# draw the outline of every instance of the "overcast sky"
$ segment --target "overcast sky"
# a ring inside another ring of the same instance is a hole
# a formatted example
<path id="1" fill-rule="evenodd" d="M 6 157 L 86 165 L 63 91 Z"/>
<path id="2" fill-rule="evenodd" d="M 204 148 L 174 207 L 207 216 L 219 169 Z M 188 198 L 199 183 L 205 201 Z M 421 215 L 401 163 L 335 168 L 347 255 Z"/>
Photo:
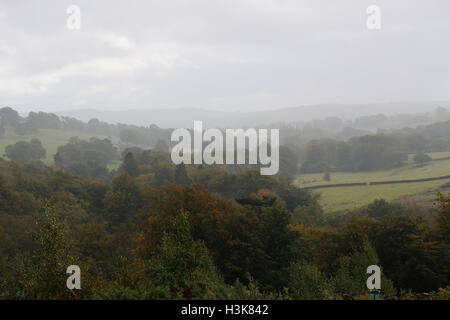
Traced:
<path id="1" fill-rule="evenodd" d="M 0 106 L 12 106 L 22 111 L 37 109 L 52 111 L 89 108 L 115 110 L 133 109 L 195 107 L 216 110 L 250 111 L 324 103 L 363 103 L 450 99 L 450 1 L 446 0 L 225 0 L 164 0 L 154 1 L 70 0 L 0 0 Z M 381 31 L 368 30 L 366 9 L 372 3 L 381 7 Z M 66 26 L 68 5 L 77 4 L 81 10 L 81 30 L 69 30 Z"/>

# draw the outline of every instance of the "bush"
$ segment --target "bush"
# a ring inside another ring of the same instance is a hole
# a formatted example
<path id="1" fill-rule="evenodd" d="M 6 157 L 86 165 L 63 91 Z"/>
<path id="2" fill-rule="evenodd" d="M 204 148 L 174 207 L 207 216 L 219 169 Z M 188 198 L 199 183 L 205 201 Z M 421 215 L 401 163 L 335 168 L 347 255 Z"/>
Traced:
<path id="1" fill-rule="evenodd" d="M 13 161 L 19 162 L 26 163 L 32 160 L 37 160 L 45 158 L 46 152 L 41 143 L 38 139 L 33 139 L 29 142 L 23 141 L 18 142 L 13 145 L 8 145 L 5 149 L 5 155 Z"/>
<path id="2" fill-rule="evenodd" d="M 194 241 L 191 234 L 189 219 L 187 214 L 182 213 L 173 221 L 174 233 L 167 233 L 164 235 L 159 248 L 155 257 L 149 261 L 148 273 L 150 278 L 158 287 L 170 289 L 172 299 L 182 298 L 189 299 L 202 297 L 214 283 L 223 283 L 218 275 L 216 270 L 205 246 L 202 241 Z"/>
<path id="3" fill-rule="evenodd" d="M 377 199 L 368 205 L 368 206 L 366 210 L 367 214 L 369 217 L 376 218 L 381 217 L 386 215 L 397 216 L 401 214 L 403 210 L 403 208 L 401 204 L 395 203 L 390 203 L 383 199 Z"/>
<path id="4" fill-rule="evenodd" d="M 317 267 L 313 265 L 296 262 L 290 265 L 289 271 L 290 285 L 288 291 L 291 298 L 299 300 L 317 300 L 332 299 L 335 297 L 333 287 Z"/>
<path id="5" fill-rule="evenodd" d="M 415 154 L 413 158 L 415 163 L 424 163 L 432 160 L 432 158 L 426 154 L 424 153 L 417 153 L 419 154 Z"/>
<path id="6" fill-rule="evenodd" d="M 308 206 L 297 206 L 292 214 L 291 222 L 294 224 L 302 224 L 306 226 L 320 226 L 324 224 L 326 220 L 326 218 L 320 205 L 316 203 Z"/>
<path id="7" fill-rule="evenodd" d="M 450 300 L 450 286 L 448 286 L 444 288 L 440 288 L 435 296 L 432 297 L 433 300 Z"/>
<path id="8" fill-rule="evenodd" d="M 367 293 L 366 281 L 368 276 L 366 272 L 368 266 L 378 264 L 378 259 L 375 251 L 369 243 L 365 242 L 362 249 L 354 252 L 347 256 L 342 257 L 337 271 L 333 280 L 334 287 L 339 294 L 347 294 L 355 296 Z"/>

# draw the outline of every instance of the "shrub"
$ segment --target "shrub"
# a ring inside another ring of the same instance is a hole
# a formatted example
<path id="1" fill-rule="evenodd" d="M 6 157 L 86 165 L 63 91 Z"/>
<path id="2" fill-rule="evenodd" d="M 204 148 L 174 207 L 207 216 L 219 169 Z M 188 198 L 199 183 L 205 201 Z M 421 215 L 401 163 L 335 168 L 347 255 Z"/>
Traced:
<path id="1" fill-rule="evenodd" d="M 424 163 L 432 160 L 432 158 L 426 154 L 424 153 L 417 153 L 419 154 L 415 154 L 413 160 L 414 158 L 414 162 L 419 163 Z"/>
<path id="2" fill-rule="evenodd" d="M 289 296 L 294 299 L 303 300 L 317 300 L 332 299 L 334 296 L 333 286 L 329 283 L 325 276 L 316 266 L 309 264 L 305 264 L 298 262 L 291 264 L 289 271 L 290 282 L 289 291 Z"/>

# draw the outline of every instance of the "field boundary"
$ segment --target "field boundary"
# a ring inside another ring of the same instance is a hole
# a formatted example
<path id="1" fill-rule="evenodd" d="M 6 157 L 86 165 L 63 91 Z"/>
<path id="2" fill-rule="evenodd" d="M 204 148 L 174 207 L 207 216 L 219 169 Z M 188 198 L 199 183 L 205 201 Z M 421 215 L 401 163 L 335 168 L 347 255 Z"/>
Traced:
<path id="1" fill-rule="evenodd" d="M 450 174 L 445 176 L 434 177 L 428 178 L 416 179 L 404 180 L 400 180 L 380 181 L 366 182 L 350 183 L 332 184 L 322 185 L 301 187 L 299 188 L 308 189 L 318 189 L 322 188 L 343 187 L 360 186 L 389 184 L 410 183 L 422 182 L 433 181 L 437 180 L 450 179 Z"/>
<path id="2" fill-rule="evenodd" d="M 430 161 L 437 161 L 450 160 L 450 157 L 446 157 L 442 158 L 433 159 Z"/>

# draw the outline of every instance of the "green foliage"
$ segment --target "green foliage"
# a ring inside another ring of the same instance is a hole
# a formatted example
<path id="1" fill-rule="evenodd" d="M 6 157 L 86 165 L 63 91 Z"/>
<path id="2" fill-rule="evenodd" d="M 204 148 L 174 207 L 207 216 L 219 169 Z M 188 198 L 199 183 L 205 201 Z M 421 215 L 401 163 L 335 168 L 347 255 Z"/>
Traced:
<path id="1" fill-rule="evenodd" d="M 386 297 L 392 297 L 397 295 L 398 294 L 398 290 L 395 287 L 393 281 L 388 278 L 385 274 L 386 273 L 382 272 L 381 279 L 381 296 Z"/>
<path id="2" fill-rule="evenodd" d="M 379 134 L 371 136 L 369 135 L 358 137 L 353 137 L 347 142 L 341 142 L 330 139 L 326 139 L 314 140 L 309 143 L 306 149 L 305 160 L 302 165 L 301 172 L 305 173 L 324 172 L 329 169 L 340 171 L 367 171 L 383 169 L 395 167 L 407 160 L 407 155 L 402 149 L 396 137 Z"/>
<path id="3" fill-rule="evenodd" d="M 106 213 L 112 225 L 116 225 L 135 217 L 143 202 L 140 188 L 136 181 L 126 173 L 122 173 L 113 179 L 112 184 L 112 189 L 106 193 L 105 197 L 106 203 Z"/>
<path id="4" fill-rule="evenodd" d="M 5 149 L 5 155 L 12 160 L 18 162 L 26 163 L 32 160 L 37 160 L 45 158 L 46 150 L 42 146 L 41 142 L 37 139 L 33 139 L 29 142 L 23 141 L 18 142 L 13 145 L 8 145 Z"/>
<path id="5" fill-rule="evenodd" d="M 30 112 L 28 116 L 28 121 L 30 125 L 36 128 L 49 129 L 59 129 L 61 126 L 61 122 L 58 116 L 52 113 L 39 112 L 35 113 L 36 112 Z"/>
<path id="6" fill-rule="evenodd" d="M 331 216 L 323 213 L 314 195 L 275 177 L 263 177 L 256 171 L 232 174 L 217 166 L 190 166 L 185 168 L 191 179 L 202 184 L 154 186 L 153 174 L 161 167 L 167 166 L 175 174 L 176 168 L 164 153 L 133 151 L 133 155 L 144 175 L 135 178 L 123 172 L 110 183 L 94 179 L 84 179 L 47 167 L 40 167 L 0 160 L 0 299 L 72 299 L 72 295 L 65 286 L 67 265 L 80 264 L 82 271 L 82 290 L 76 294 L 83 299 L 333 299 L 345 294 L 366 296 L 367 265 L 376 264 L 383 268 L 381 294 L 385 297 L 395 296 L 397 289 L 403 289 L 400 298 L 407 298 L 404 292 L 410 288 L 415 292 L 448 287 L 448 211 L 448 196 L 442 196 L 436 213 L 424 220 L 412 209 L 375 218 L 358 215 L 341 216 L 340 224 L 332 224 Z M 375 205 L 374 212 L 383 211 L 388 202 Z M 41 203 L 50 199 L 53 205 L 41 207 Z M 446 289 L 441 289 L 441 298 L 446 299 Z M 39 217 L 37 225 L 33 216 Z"/>
<path id="7" fill-rule="evenodd" d="M 450 300 L 450 286 L 448 286 L 444 288 L 440 288 L 437 293 L 437 295 L 432 297 L 432 300 Z"/>
<path id="8" fill-rule="evenodd" d="M 277 175 L 280 177 L 290 179 L 298 172 L 298 159 L 297 157 L 289 147 L 285 146 L 280 146 L 279 149 L 279 171 Z"/>
<path id="9" fill-rule="evenodd" d="M 201 298 L 206 299 L 229 300 L 272 300 L 279 299 L 282 297 L 278 294 L 276 294 L 269 292 L 263 292 L 258 288 L 258 284 L 255 280 L 251 278 L 247 286 L 242 283 L 238 280 L 235 281 L 233 285 L 228 285 L 224 283 L 213 283 L 210 289 L 211 290 L 207 290 L 206 295 Z"/>
<path id="10" fill-rule="evenodd" d="M 420 217 L 419 218 L 404 216 L 395 217 L 389 216 L 385 216 L 381 218 L 368 229 L 369 237 L 377 253 L 385 272 L 398 288 L 411 289 L 415 291 L 424 291 L 437 288 L 448 281 L 446 277 L 448 270 L 447 264 L 442 258 L 448 257 L 447 249 L 429 236 L 431 231 Z"/>
<path id="11" fill-rule="evenodd" d="M 338 269 L 333 279 L 333 285 L 337 293 L 344 294 L 349 294 L 355 296 L 363 294 L 367 292 L 366 281 L 368 276 L 366 272 L 368 266 L 378 264 L 378 259 L 375 251 L 371 245 L 365 241 L 361 249 L 353 251 L 348 255 L 340 258 Z"/>
<path id="12" fill-rule="evenodd" d="M 171 298 L 180 298 L 191 299 L 204 296 L 212 283 L 221 281 L 204 244 L 199 241 L 194 241 L 191 235 L 189 219 L 185 213 L 181 213 L 173 223 L 173 233 L 164 235 L 160 247 L 157 251 L 156 256 L 150 260 L 148 270 L 148 276 L 156 286 L 170 288 Z"/>
<path id="13" fill-rule="evenodd" d="M 157 141 L 153 149 L 156 152 L 167 152 L 169 151 L 169 147 L 167 143 L 163 140 L 161 139 Z"/>
<path id="14" fill-rule="evenodd" d="M 158 163 L 158 164 L 155 169 L 155 177 L 153 185 L 158 186 L 160 186 L 169 183 L 174 183 L 175 177 L 175 169 L 173 165 L 174 164 L 164 163 Z"/>
<path id="15" fill-rule="evenodd" d="M 299 300 L 319 300 L 334 299 L 335 297 L 333 286 L 323 273 L 314 265 L 296 262 L 289 267 L 289 296 L 294 299 Z"/>
<path id="16" fill-rule="evenodd" d="M 440 206 L 437 219 L 437 227 L 438 235 L 441 240 L 448 245 L 450 245 L 450 195 L 444 197 L 441 193 L 439 196 L 439 202 Z"/>
<path id="17" fill-rule="evenodd" d="M 50 204 L 46 204 L 43 208 L 43 214 L 37 221 L 39 232 L 35 235 L 38 247 L 34 254 L 31 256 L 30 261 L 26 261 L 24 274 L 30 288 L 35 296 L 27 298 L 50 299 L 59 299 L 70 298 L 70 293 L 66 286 L 66 270 L 69 265 L 76 264 L 74 258 L 71 256 L 70 247 L 67 237 L 67 228 L 65 224 L 60 221 L 58 214 Z"/>
<path id="18" fill-rule="evenodd" d="M 415 153 L 413 160 L 417 163 L 422 163 L 420 164 L 431 161 L 432 159 L 431 157 L 424 153 L 417 153 L 416 155 Z"/>
<path id="19" fill-rule="evenodd" d="M 171 294 L 169 288 L 165 287 L 148 287 L 142 288 L 140 287 L 136 288 L 123 286 L 116 283 L 112 283 L 111 285 L 106 288 L 102 288 L 102 290 L 98 290 L 94 293 L 92 298 L 95 300 L 147 300 L 164 299 L 166 300 L 171 298 Z"/>
<path id="20" fill-rule="evenodd" d="M 271 290 L 276 289 L 280 290 L 288 284 L 288 278 L 286 269 L 289 264 L 299 258 L 301 253 L 299 249 L 297 241 L 300 235 L 299 232 L 290 228 L 291 214 L 284 208 L 276 204 L 274 206 L 262 208 L 260 237 L 263 245 L 264 251 L 267 256 L 266 267 L 264 273 L 259 276 L 260 281 L 270 288 Z"/>
<path id="21" fill-rule="evenodd" d="M 21 119 L 17 111 L 16 111 L 9 107 L 5 107 L 0 109 L 0 124 L 6 126 L 12 126 L 14 127 L 18 125 Z"/>
<path id="22" fill-rule="evenodd" d="M 383 199 L 377 199 L 370 203 L 365 211 L 368 216 L 373 218 L 377 218 L 381 217 L 385 215 L 396 216 L 400 215 L 402 213 L 403 209 L 402 205 L 397 203 L 390 203 L 386 201 Z"/>
<path id="23" fill-rule="evenodd" d="M 187 174 L 185 165 L 183 164 L 185 163 L 182 163 L 176 166 L 175 177 L 175 183 L 179 185 L 188 185 L 192 183 L 192 181 Z"/>
<path id="24" fill-rule="evenodd" d="M 119 171 L 124 172 L 128 174 L 133 177 L 137 177 L 139 175 L 140 171 L 138 164 L 135 158 L 134 157 L 133 153 L 129 152 L 127 152 L 125 156 L 122 164 L 119 170 Z"/>
<path id="25" fill-rule="evenodd" d="M 20 136 L 27 135 L 33 135 L 38 133 L 38 128 L 35 123 L 33 123 L 28 120 L 24 121 L 26 122 L 22 122 L 16 125 L 14 129 L 14 132 L 18 135 L 22 135 Z"/>
<path id="26" fill-rule="evenodd" d="M 118 155 L 110 140 L 106 139 L 91 138 L 88 142 L 75 137 L 70 139 L 67 145 L 58 147 L 58 150 L 54 158 L 56 165 L 70 173 L 83 177 L 90 177 L 106 179 L 108 178 L 107 162 L 118 158 Z"/>
<path id="27" fill-rule="evenodd" d="M 325 223 L 327 218 L 324 214 L 322 209 L 319 204 L 315 203 L 308 206 L 300 206 L 296 207 L 292 214 L 292 224 L 302 224 L 306 226 L 320 226 Z"/>

